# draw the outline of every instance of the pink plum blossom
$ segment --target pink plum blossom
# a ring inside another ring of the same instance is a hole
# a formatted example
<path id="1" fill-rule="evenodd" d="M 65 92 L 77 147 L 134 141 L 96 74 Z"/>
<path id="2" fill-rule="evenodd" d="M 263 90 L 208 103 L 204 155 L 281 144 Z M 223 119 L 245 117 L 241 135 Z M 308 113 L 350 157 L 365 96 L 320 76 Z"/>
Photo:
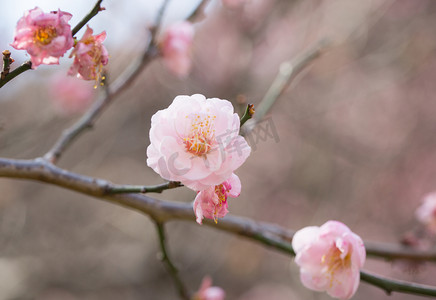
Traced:
<path id="1" fill-rule="evenodd" d="M 40 8 L 36 7 L 25 12 L 23 17 L 18 22 L 15 30 L 14 41 L 11 46 L 19 50 L 25 50 L 30 54 L 33 69 L 42 64 L 59 64 L 59 57 L 62 57 L 74 44 L 70 26 L 68 23 L 72 16 L 71 14 L 59 10 L 48 13 L 44 13 Z"/>
<path id="2" fill-rule="evenodd" d="M 326 291 L 330 296 L 341 299 L 350 299 L 356 291 L 360 281 L 360 270 L 365 262 L 366 254 L 363 242 L 360 237 L 351 231 L 347 226 L 340 222 L 336 221 L 329 221 L 320 227 L 314 226 L 306 227 L 296 232 L 293 238 L 292 245 L 296 254 L 295 261 L 300 268 L 300 277 L 304 286 L 315 291 Z"/>
<path id="3" fill-rule="evenodd" d="M 233 197 L 238 197 L 241 191 L 241 183 L 238 176 L 233 173 L 230 178 L 219 185 L 211 186 L 204 190 L 199 191 L 194 201 L 194 210 L 196 217 L 197 223 L 202 224 L 203 217 L 207 218 L 212 219 L 217 223 L 217 218 L 221 218 L 225 216 L 228 212 L 228 205 L 227 200 L 228 196 Z"/>
<path id="4" fill-rule="evenodd" d="M 430 232 L 436 233 L 436 193 L 432 193 L 424 197 L 423 202 L 420 207 L 416 210 L 416 216 L 419 221 L 425 225 Z"/>
<path id="5" fill-rule="evenodd" d="M 222 0 L 222 2 L 225 7 L 233 9 L 236 8 L 243 6 L 247 1 L 248 0 Z"/>
<path id="6" fill-rule="evenodd" d="M 82 112 L 89 107 L 93 99 L 95 90 L 89 83 L 71 76 L 67 76 L 63 74 L 57 74 L 50 82 L 49 87 L 49 91 L 54 107 L 59 113 L 67 115 Z"/>
<path id="7" fill-rule="evenodd" d="M 171 181 L 179 181 L 195 191 L 202 191 L 212 186 L 219 185 L 231 177 L 233 171 L 240 167 L 252 151 L 245 139 L 239 135 L 240 121 L 239 117 L 233 110 L 233 106 L 229 101 L 216 98 L 206 99 L 204 95 L 197 94 L 190 96 L 177 96 L 169 107 L 154 114 L 151 120 L 151 127 L 149 135 L 151 144 L 147 147 L 147 165 L 164 178 Z"/>
<path id="8" fill-rule="evenodd" d="M 191 50 L 194 34 L 194 29 L 191 23 L 185 21 L 174 24 L 167 29 L 164 33 L 160 43 L 160 47 L 164 61 L 164 63 L 169 70 L 180 77 L 186 76 L 189 72 L 191 68 Z"/>
<path id="9" fill-rule="evenodd" d="M 103 66 L 108 63 L 108 52 L 102 43 L 103 43 L 106 38 L 106 32 L 104 31 L 101 33 L 93 36 L 93 30 L 88 26 L 81 40 L 78 41 L 71 54 L 70 57 L 75 57 L 73 64 L 67 74 L 74 76 L 75 75 L 80 78 L 87 80 L 94 80 L 98 81 L 101 77 L 101 74 L 103 70 Z"/>
<path id="10" fill-rule="evenodd" d="M 212 282 L 211 278 L 207 276 L 203 278 L 203 280 L 201 285 L 199 291 L 194 295 L 193 300 L 224 300 L 225 298 L 225 292 L 222 288 L 214 286 L 211 286 Z"/>

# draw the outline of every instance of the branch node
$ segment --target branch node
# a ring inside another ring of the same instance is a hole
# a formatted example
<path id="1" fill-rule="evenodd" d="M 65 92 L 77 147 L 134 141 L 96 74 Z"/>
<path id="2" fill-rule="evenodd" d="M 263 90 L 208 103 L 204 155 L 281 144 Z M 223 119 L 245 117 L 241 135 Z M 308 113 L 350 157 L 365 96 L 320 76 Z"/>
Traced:
<path id="1" fill-rule="evenodd" d="M 9 50 L 5 50 L 2 52 L 3 58 L 3 66 L 1 74 L 1 80 L 4 80 L 7 75 L 9 74 L 10 68 L 10 63 L 11 65 L 14 61 L 15 60 L 10 57 L 11 56 L 11 52 Z"/>

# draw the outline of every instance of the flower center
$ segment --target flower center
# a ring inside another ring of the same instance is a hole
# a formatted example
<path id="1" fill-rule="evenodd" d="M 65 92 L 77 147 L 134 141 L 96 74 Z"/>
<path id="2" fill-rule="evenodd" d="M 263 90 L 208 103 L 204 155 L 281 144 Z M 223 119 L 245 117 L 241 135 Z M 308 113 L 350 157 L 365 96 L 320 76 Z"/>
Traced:
<path id="1" fill-rule="evenodd" d="M 214 212 L 214 220 L 216 224 L 217 222 L 217 216 L 219 211 L 221 210 L 222 206 L 226 204 L 227 202 L 227 195 L 229 190 L 228 186 L 224 184 L 220 184 L 215 186 L 215 193 L 217 196 L 219 201 L 218 204 L 215 205 Z"/>
<path id="2" fill-rule="evenodd" d="M 212 129 L 213 121 L 216 117 L 207 115 L 204 119 L 200 115 L 196 115 L 193 119 L 191 123 L 191 127 L 189 135 L 183 139 L 186 151 L 197 156 L 203 156 L 210 152 L 213 145 L 214 139 L 215 131 L 216 130 Z"/>
<path id="3" fill-rule="evenodd" d="M 52 40 L 54 38 L 57 36 L 56 28 L 52 26 L 48 26 L 46 27 L 42 27 L 37 29 L 35 33 L 35 42 L 38 42 L 44 45 L 48 45 Z"/>
<path id="4" fill-rule="evenodd" d="M 351 267 L 351 248 L 348 252 L 344 258 L 341 257 L 342 253 L 340 249 L 338 247 L 334 246 L 329 250 L 329 252 L 328 253 L 322 256 L 321 263 L 326 265 L 327 271 L 327 272 L 330 276 L 330 284 L 332 287 L 334 279 L 334 276 L 337 271 L 340 271 Z"/>

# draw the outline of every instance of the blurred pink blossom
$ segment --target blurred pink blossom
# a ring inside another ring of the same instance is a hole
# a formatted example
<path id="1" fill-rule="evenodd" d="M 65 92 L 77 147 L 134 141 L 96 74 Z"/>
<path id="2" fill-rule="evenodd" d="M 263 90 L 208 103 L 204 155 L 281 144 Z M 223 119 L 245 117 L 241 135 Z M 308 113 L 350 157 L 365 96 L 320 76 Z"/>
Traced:
<path id="1" fill-rule="evenodd" d="M 212 282 L 211 278 L 207 276 L 205 276 L 201 284 L 200 288 L 196 294 L 194 295 L 193 300 L 224 300 L 225 298 L 225 292 L 222 288 L 214 286 L 211 286 Z"/>
<path id="2" fill-rule="evenodd" d="M 186 76 L 189 72 L 191 68 L 191 50 L 194 34 L 194 29 L 191 23 L 185 21 L 174 24 L 167 29 L 163 35 L 160 45 L 161 50 L 166 67 L 175 74 L 181 77 Z"/>
<path id="3" fill-rule="evenodd" d="M 75 57 L 73 64 L 69 70 L 68 74 L 73 76 L 77 74 L 77 77 L 87 80 L 100 80 L 104 65 L 108 64 L 108 52 L 102 43 L 103 43 L 106 38 L 106 32 L 104 31 L 101 33 L 93 36 L 93 31 L 87 24 L 87 28 L 81 40 L 76 45 L 69 57 Z"/>
<path id="4" fill-rule="evenodd" d="M 151 120 L 151 127 L 149 135 L 151 144 L 147 147 L 147 165 L 164 178 L 171 181 L 179 181 L 195 191 L 200 191 L 222 183 L 232 175 L 233 171 L 240 167 L 252 151 L 245 139 L 239 135 L 240 121 L 239 117 L 233 110 L 233 106 L 229 101 L 216 98 L 206 99 L 203 95 L 197 94 L 190 96 L 177 96 L 169 107 L 154 114 Z"/>
<path id="5" fill-rule="evenodd" d="M 49 92 L 53 103 L 57 111 L 63 114 L 71 114 L 83 112 L 85 110 L 89 107 L 93 99 L 95 90 L 93 88 L 89 83 L 79 79 L 61 74 L 63 75 L 57 75 L 49 82 Z"/>
<path id="6" fill-rule="evenodd" d="M 329 221 L 320 227 L 314 226 L 306 227 L 296 232 L 292 241 L 292 245 L 296 254 L 295 262 L 300 266 L 300 277 L 304 286 L 315 291 L 326 291 L 330 296 L 341 299 L 350 299 L 356 291 L 360 281 L 360 270 L 365 262 L 366 254 L 363 242 L 360 237 L 351 231 L 347 226 L 340 222 L 336 221 Z"/>
<path id="7" fill-rule="evenodd" d="M 417 208 L 416 212 L 416 216 L 419 221 L 425 225 L 430 232 L 435 233 L 436 233 L 436 193 L 432 193 L 425 196 L 421 205 Z"/>
<path id="8" fill-rule="evenodd" d="M 212 219 L 217 223 L 217 218 L 221 218 L 225 216 L 228 212 L 228 208 L 227 197 L 238 197 L 241 191 L 241 183 L 238 176 L 233 173 L 230 178 L 219 185 L 211 186 L 203 191 L 199 191 L 195 199 L 194 204 L 194 210 L 196 217 L 197 223 L 202 224 L 203 217 L 207 218 Z"/>
<path id="9" fill-rule="evenodd" d="M 247 1 L 248 0 L 222 0 L 222 2 L 225 7 L 233 9 L 236 8 L 243 6 Z"/>
<path id="10" fill-rule="evenodd" d="M 42 64 L 58 64 L 61 56 L 74 45 L 74 41 L 72 37 L 71 28 L 68 22 L 73 15 L 59 10 L 48 13 L 44 13 L 40 8 L 36 7 L 25 12 L 23 17 L 18 22 L 15 31 L 14 41 L 11 46 L 19 50 L 26 50 L 30 55 L 33 69 Z"/>

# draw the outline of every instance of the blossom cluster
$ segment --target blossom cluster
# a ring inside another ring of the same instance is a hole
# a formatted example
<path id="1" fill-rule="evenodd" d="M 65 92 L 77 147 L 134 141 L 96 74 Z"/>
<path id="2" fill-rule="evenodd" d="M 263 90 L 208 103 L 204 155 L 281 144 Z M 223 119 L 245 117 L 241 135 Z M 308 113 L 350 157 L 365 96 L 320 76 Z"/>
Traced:
<path id="1" fill-rule="evenodd" d="M 206 99 L 204 95 L 197 94 L 190 96 L 177 96 L 169 107 L 154 114 L 151 119 L 150 140 L 151 144 L 147 147 L 147 165 L 165 179 L 172 181 L 178 181 L 197 192 L 194 204 L 194 209 L 199 225 L 205 217 L 216 221 L 228 212 L 228 197 L 238 197 L 241 190 L 241 183 L 238 177 L 233 172 L 242 165 L 251 152 L 251 148 L 243 137 L 239 135 L 240 121 L 239 117 L 233 110 L 233 106 L 229 101 L 216 98 Z"/>
<path id="2" fill-rule="evenodd" d="M 23 17 L 18 22 L 15 31 L 14 40 L 11 46 L 18 50 L 26 50 L 30 57 L 33 69 L 42 64 L 50 65 L 53 64 L 59 64 L 59 60 L 69 49 L 74 48 L 69 58 L 74 57 L 74 61 L 69 71 L 69 75 L 76 75 L 80 78 L 87 80 L 99 80 L 102 72 L 102 67 L 108 63 L 108 53 L 106 49 L 102 44 L 106 37 L 105 32 L 95 36 L 92 35 L 93 30 L 88 26 L 86 31 L 82 39 L 78 41 L 73 38 L 71 27 L 68 23 L 72 16 L 70 13 L 59 10 L 45 13 L 40 8 L 36 7 L 25 12 Z"/>
<path id="3" fill-rule="evenodd" d="M 340 222 L 336 221 L 329 221 L 319 227 L 315 226 L 306 227 L 296 232 L 292 241 L 292 245 L 296 255 L 295 261 L 300 268 L 300 278 L 304 286 L 315 291 L 325 291 L 331 296 L 340 299 L 350 299 L 356 291 L 360 281 L 360 271 L 366 259 L 366 252 L 363 242 L 360 237 L 351 231 L 347 226 Z"/>

